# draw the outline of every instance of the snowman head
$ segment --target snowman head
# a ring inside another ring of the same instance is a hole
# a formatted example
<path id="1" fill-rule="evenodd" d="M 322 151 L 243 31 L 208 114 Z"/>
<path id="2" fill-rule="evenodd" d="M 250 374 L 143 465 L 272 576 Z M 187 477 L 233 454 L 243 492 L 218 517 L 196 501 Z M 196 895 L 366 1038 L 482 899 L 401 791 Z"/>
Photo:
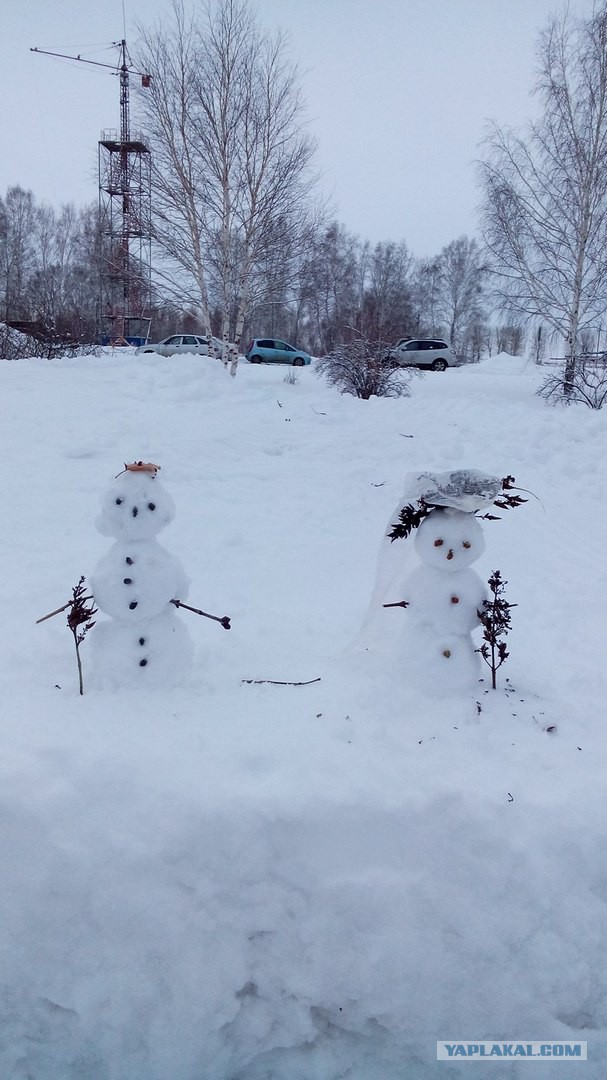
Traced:
<path id="1" fill-rule="evenodd" d="M 482 555 L 485 545 L 481 527 L 473 514 L 448 508 L 433 510 L 421 523 L 416 533 L 414 543 L 417 553 L 424 564 L 448 572 L 464 569 L 470 565 Z"/>
<path id="2" fill-rule="evenodd" d="M 96 522 L 97 528 L 103 535 L 110 536 L 120 540 L 139 540 L 152 538 L 163 528 L 171 522 L 175 514 L 175 506 L 172 498 L 161 485 L 156 476 L 144 471 L 125 471 L 116 478 L 102 500 L 101 512 Z"/>

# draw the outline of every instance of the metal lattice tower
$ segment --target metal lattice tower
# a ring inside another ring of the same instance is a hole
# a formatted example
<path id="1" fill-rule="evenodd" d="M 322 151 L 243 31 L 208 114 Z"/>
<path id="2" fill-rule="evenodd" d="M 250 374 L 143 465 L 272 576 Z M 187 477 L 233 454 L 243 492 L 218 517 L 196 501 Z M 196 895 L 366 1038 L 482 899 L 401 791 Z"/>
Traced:
<path id="1" fill-rule="evenodd" d="M 151 319 L 151 154 L 142 133 L 130 133 L 129 77 L 131 73 L 140 75 L 144 86 L 150 86 L 151 75 L 131 68 L 126 39 L 113 43 L 120 49 L 118 66 L 35 48 L 31 51 L 78 61 L 118 71 L 120 80 L 120 130 L 112 129 L 102 131 L 98 147 L 99 193 L 99 251 L 100 283 L 98 318 L 100 340 L 114 344 L 124 344 L 132 338 L 147 340 Z"/>
<path id="2" fill-rule="evenodd" d="M 99 170 L 99 220 L 101 249 L 100 274 L 100 327 L 102 336 L 112 343 L 123 343 L 133 337 L 147 340 L 151 316 L 151 155 L 143 135 L 130 131 L 129 71 L 126 41 L 120 43 L 120 131 L 103 130 L 98 146 Z M 142 74 L 144 81 L 150 77 Z"/>

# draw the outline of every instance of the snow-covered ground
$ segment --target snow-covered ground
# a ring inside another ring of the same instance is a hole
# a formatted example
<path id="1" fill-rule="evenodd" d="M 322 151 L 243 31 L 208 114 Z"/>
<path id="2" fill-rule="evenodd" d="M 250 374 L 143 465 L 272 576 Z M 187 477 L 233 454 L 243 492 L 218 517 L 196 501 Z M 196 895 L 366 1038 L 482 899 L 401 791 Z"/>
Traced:
<path id="1" fill-rule="evenodd" d="M 607 1074 L 607 878 L 605 822 L 607 411 L 550 409 L 533 392 L 544 371 L 509 357 L 414 379 L 410 399 L 360 401 L 327 388 L 309 368 L 285 384 L 286 369 L 242 365 L 234 381 L 212 360 L 121 356 L 0 363 L 2 494 L 1 600 L 2 750 L 0 757 L 0 1078 L 7 1080 L 427 1080 L 481 1076 L 602 1080 Z M 385 611 L 385 644 L 366 652 L 352 645 L 369 606 L 384 528 L 410 470 L 463 467 L 507 476 L 534 493 L 525 506 L 483 524 L 487 550 L 474 566 L 484 580 L 500 568 L 514 609 L 509 658 L 492 693 L 486 680 L 472 696 L 436 701 L 411 689 L 406 656 L 393 658 L 392 630 L 405 611 Z M 62 615 L 36 626 L 36 619 L 67 601 L 80 574 L 90 574 L 111 543 L 94 529 L 101 497 L 126 460 L 158 461 L 178 514 L 160 538 L 191 576 L 190 604 L 232 619 L 232 631 L 183 611 L 196 647 L 195 673 L 175 691 L 87 690 L 90 637 L 82 645 L 86 694 L 79 696 L 72 640 Z M 435 1061 L 437 1039 L 588 1040 L 588 1063 L 458 1065 Z M 300 686 L 253 684 L 258 679 L 313 683 Z"/>

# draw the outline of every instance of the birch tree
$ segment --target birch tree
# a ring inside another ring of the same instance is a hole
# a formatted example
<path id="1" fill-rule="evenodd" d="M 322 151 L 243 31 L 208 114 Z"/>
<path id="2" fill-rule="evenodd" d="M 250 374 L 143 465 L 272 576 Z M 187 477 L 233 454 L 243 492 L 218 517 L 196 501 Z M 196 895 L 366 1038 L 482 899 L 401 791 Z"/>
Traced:
<path id="1" fill-rule="evenodd" d="M 484 239 L 491 256 L 499 301 L 508 316 L 532 322 L 541 321 L 564 338 L 567 347 L 562 389 L 570 394 L 578 365 L 579 335 L 604 312 L 607 283 L 607 9 L 603 4 L 589 18 L 573 23 L 569 14 L 552 19 L 538 42 L 539 69 L 536 90 L 541 106 L 539 118 L 521 135 L 494 125 L 487 139 L 488 157 L 480 166 L 484 195 Z"/>
<path id="2" fill-rule="evenodd" d="M 193 122 L 197 107 L 197 66 L 199 58 L 196 26 L 193 16 L 187 16 L 183 5 L 175 3 L 172 24 L 141 32 L 140 52 L 145 69 L 154 73 L 148 88 L 141 92 L 140 104 L 153 154 L 152 159 L 154 192 L 153 211 L 154 240 L 165 258 L 161 266 L 156 259 L 155 268 L 156 284 L 172 299 L 180 298 L 197 312 L 201 329 L 206 335 L 211 333 L 208 287 L 207 256 L 207 202 L 208 186 L 204 158 L 194 137 Z"/>
<path id="3" fill-rule="evenodd" d="M 235 203 L 235 231 L 242 245 L 237 287 L 237 307 L 235 342 L 239 343 L 250 298 L 250 288 L 253 266 L 269 252 L 267 246 L 298 237 L 302 244 L 310 228 L 310 166 L 316 145 L 301 127 L 303 104 L 297 84 L 297 73 L 285 58 L 285 39 L 279 34 L 272 39 L 262 38 L 248 80 L 242 130 L 243 139 L 238 169 L 240 176 Z M 235 373 L 236 357 L 232 362 L 232 374 Z M 233 0 L 224 0 L 231 7 Z"/>
<path id="4" fill-rule="evenodd" d="M 235 375 L 244 320 L 253 297 L 256 270 L 276 245 L 305 241 L 313 176 L 310 169 L 315 147 L 303 126 L 303 106 L 296 69 L 290 64 L 285 36 L 263 34 L 245 0 L 219 0 L 189 18 L 180 4 L 174 5 L 172 30 L 158 29 L 142 34 L 142 54 L 146 69 L 152 70 L 152 95 L 141 99 L 155 157 L 155 175 L 160 204 L 156 236 L 163 251 L 195 285 L 203 320 L 209 323 L 209 293 L 216 294 L 223 313 L 222 339 L 235 343 L 229 358 L 224 347 L 224 361 Z"/>

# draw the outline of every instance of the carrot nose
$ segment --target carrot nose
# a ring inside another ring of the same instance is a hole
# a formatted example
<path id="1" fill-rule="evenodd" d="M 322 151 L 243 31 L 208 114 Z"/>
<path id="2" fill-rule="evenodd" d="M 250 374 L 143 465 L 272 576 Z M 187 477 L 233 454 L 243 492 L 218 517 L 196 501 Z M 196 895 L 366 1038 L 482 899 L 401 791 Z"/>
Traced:
<path id="1" fill-rule="evenodd" d="M 450 549 L 447 554 L 446 557 L 448 560 L 451 560 L 454 556 L 453 550 L 451 549 Z"/>

